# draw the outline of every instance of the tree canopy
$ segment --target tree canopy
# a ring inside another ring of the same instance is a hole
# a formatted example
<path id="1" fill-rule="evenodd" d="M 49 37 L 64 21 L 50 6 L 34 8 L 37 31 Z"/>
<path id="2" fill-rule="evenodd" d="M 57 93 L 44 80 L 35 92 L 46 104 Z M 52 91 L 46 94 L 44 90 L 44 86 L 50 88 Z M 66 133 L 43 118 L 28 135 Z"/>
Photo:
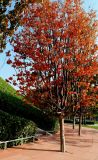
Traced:
<path id="1" fill-rule="evenodd" d="M 60 118 L 62 118 L 70 112 L 70 108 L 74 107 L 81 110 L 81 108 L 90 106 L 94 105 L 97 98 L 98 98 L 95 93 L 98 88 L 92 87 L 91 84 L 94 75 L 98 73 L 98 68 L 97 55 L 98 45 L 96 44 L 96 40 L 98 32 L 98 23 L 96 19 L 96 14 L 92 11 L 88 13 L 83 10 L 82 5 L 80 0 L 67 0 L 63 5 L 57 2 L 48 2 L 41 4 L 29 4 L 25 11 L 21 13 L 21 25 L 23 25 L 23 29 L 20 33 L 16 33 L 13 37 L 12 44 L 14 48 L 15 54 L 14 60 L 8 59 L 7 63 L 12 65 L 16 70 L 16 75 L 17 81 L 12 77 L 9 78 L 9 82 L 11 80 L 14 85 L 18 85 L 20 88 L 20 92 L 24 95 L 26 100 L 30 102 L 39 107 L 42 106 L 46 109 L 46 106 L 54 115 L 60 114 Z M 6 54 L 9 56 L 9 53 Z"/>
<path id="2" fill-rule="evenodd" d="M 85 106 L 87 101 L 86 93 L 88 92 L 92 78 L 92 76 L 96 74 L 98 65 L 96 60 L 97 56 L 96 53 L 98 48 L 96 43 L 97 31 L 97 22 L 95 19 L 95 12 L 86 13 L 82 8 L 79 0 L 74 2 L 74 6 L 72 1 L 66 1 L 65 5 L 62 8 L 57 2 L 51 3 L 39 4 L 38 6 L 30 4 L 25 11 L 21 15 L 21 22 L 24 28 L 22 32 L 14 36 L 13 47 L 14 45 L 14 51 L 17 53 L 13 62 L 12 63 L 12 67 L 16 68 L 18 72 L 16 74 L 21 93 L 26 95 L 26 97 L 33 102 L 34 98 L 30 96 L 34 90 L 38 90 L 40 89 L 47 93 L 47 91 L 51 90 L 56 98 L 58 97 L 62 102 L 61 107 L 65 106 L 70 96 L 75 95 L 81 91 L 82 102 L 83 104 L 83 98 L 84 96 Z M 6 63 L 11 63 L 10 58 Z M 12 83 L 16 85 L 15 79 Z"/>

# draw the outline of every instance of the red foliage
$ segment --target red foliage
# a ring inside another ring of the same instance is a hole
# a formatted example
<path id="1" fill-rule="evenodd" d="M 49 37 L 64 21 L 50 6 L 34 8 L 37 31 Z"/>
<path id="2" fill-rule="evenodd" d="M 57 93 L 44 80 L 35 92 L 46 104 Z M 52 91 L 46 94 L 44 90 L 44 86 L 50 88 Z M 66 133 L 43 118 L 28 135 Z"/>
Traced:
<path id="1" fill-rule="evenodd" d="M 7 64 L 11 64 L 12 62 L 9 58 L 7 61 Z"/>
<path id="2" fill-rule="evenodd" d="M 21 93 L 25 95 L 28 100 L 36 104 L 39 104 L 39 99 L 43 99 L 43 96 L 41 98 L 41 94 L 45 97 L 52 101 L 55 106 L 60 109 L 64 109 L 69 106 L 70 107 L 73 105 L 80 106 L 78 105 L 85 106 L 93 105 L 95 94 L 88 95 L 91 89 L 91 82 L 94 75 L 98 73 L 97 53 L 98 47 L 96 43 L 96 40 L 98 28 L 98 23 L 94 21 L 95 19 L 95 12 L 87 13 L 82 9 L 81 5 L 80 0 L 75 0 L 73 3 L 73 0 L 66 0 L 65 4 L 61 7 L 58 2 L 51 2 L 40 4 L 30 4 L 25 11 L 21 16 L 21 22 L 23 25 L 23 31 L 20 33 L 15 35 L 13 43 L 14 51 L 17 52 L 16 56 L 13 62 L 10 60 L 7 61 L 8 64 L 12 63 L 12 66 L 18 71 L 16 75 L 18 80 Z M 35 100 L 34 94 L 36 90 L 37 95 Z"/>

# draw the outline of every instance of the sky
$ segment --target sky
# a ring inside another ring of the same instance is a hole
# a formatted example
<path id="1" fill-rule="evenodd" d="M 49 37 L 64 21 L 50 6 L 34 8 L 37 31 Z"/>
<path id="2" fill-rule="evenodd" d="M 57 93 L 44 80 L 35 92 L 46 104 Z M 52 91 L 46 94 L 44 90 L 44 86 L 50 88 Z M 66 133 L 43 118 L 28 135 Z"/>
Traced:
<path id="1" fill-rule="evenodd" d="M 5 53 L 7 50 L 7 49 L 9 50 L 13 49 L 12 48 L 8 43 L 6 48 L 8 48 L 4 50 L 6 51 L 2 52 L 4 53 L 0 53 L 0 77 L 3 77 L 1 78 L 6 79 L 11 76 L 15 73 L 14 69 L 9 66 L 11 65 L 7 65 L 6 62 L 7 59 Z M 98 0 L 84 0 L 83 3 L 83 8 L 87 11 L 91 9 L 94 9 L 95 10 L 97 14 L 97 19 L 98 17 Z"/>
<path id="2" fill-rule="evenodd" d="M 97 13 L 97 18 L 98 16 L 98 0 L 84 0 L 83 2 L 83 6 L 85 10 L 94 9 Z"/>

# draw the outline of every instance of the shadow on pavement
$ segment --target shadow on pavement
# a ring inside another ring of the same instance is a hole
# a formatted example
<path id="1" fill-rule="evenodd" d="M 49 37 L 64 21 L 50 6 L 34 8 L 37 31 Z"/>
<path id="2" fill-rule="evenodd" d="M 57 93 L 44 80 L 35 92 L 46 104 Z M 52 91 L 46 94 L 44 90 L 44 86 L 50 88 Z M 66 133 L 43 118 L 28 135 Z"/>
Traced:
<path id="1" fill-rule="evenodd" d="M 19 149 L 26 150 L 30 150 L 34 151 L 32 150 L 36 151 L 40 151 L 53 152 L 60 152 L 60 150 L 56 150 L 46 149 L 34 148 L 30 148 L 18 147 L 14 147 L 11 149 L 17 149 L 21 150 Z"/>

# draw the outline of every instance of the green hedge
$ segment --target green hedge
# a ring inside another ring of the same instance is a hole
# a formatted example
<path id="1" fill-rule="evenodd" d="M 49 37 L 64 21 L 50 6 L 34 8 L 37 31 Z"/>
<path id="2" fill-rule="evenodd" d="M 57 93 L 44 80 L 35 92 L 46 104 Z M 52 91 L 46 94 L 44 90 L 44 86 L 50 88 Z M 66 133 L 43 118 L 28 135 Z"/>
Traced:
<path id="1" fill-rule="evenodd" d="M 90 125 L 94 125 L 96 123 L 92 120 L 87 120 L 86 119 L 85 124 Z"/>
<path id="2" fill-rule="evenodd" d="M 57 124 L 57 120 L 54 118 L 52 118 L 44 114 L 41 110 L 36 107 L 28 105 L 23 103 L 21 99 L 19 99 L 16 97 L 12 96 L 12 95 L 1 92 L 0 93 L 0 108 L 1 110 L 10 114 L 13 115 L 25 118 L 26 119 L 30 120 L 36 123 L 38 127 L 43 129 L 46 130 L 54 130 L 55 128 L 56 123 L 55 125 L 56 122 Z"/>
<path id="3" fill-rule="evenodd" d="M 64 123 L 73 123 L 73 120 L 71 119 L 64 119 Z"/>
<path id="4" fill-rule="evenodd" d="M 28 105 L 23 103 L 22 98 L 22 97 L 17 95 L 15 89 L 12 88 L 14 87 L 12 87 L 6 82 L 1 78 L 0 79 L 0 110 L 1 110 L 10 114 L 13 115 L 25 118 L 26 119 L 30 120 L 36 123 L 38 127 L 46 130 L 55 130 L 55 127 L 57 123 L 57 120 L 55 118 L 51 118 L 44 114 L 41 110 L 36 107 Z"/>
<path id="5" fill-rule="evenodd" d="M 90 120 L 85 120 L 85 124 L 92 125 L 95 123 L 94 121 Z M 66 119 L 65 118 L 64 123 L 73 123 L 73 119 Z M 79 124 L 79 120 L 76 119 L 76 122 L 74 123 Z M 83 121 L 82 124 L 84 124 Z"/>
<path id="6" fill-rule="evenodd" d="M 15 116 L 13 116 L 0 110 L 0 141 L 5 141 L 15 139 L 22 137 L 33 136 L 31 135 L 35 134 L 36 129 L 36 125 L 31 121 L 27 120 L 26 119 Z"/>

